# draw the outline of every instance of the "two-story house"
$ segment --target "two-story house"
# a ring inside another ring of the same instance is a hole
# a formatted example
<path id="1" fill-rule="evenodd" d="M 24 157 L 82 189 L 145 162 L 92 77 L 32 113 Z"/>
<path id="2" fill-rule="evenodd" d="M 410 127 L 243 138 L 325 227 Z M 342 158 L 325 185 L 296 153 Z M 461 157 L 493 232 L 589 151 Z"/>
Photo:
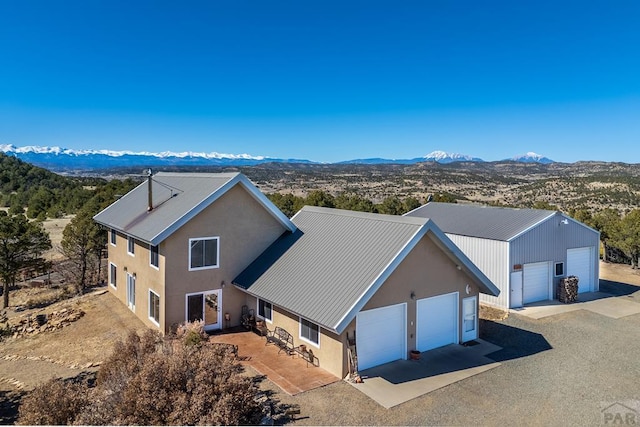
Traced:
<path id="1" fill-rule="evenodd" d="M 410 350 L 426 351 L 440 346 L 472 340 L 478 337 L 478 297 L 480 292 L 498 296 L 499 290 L 430 219 L 365 213 L 306 206 L 290 220 L 269 201 L 245 176 L 238 174 L 157 173 L 94 217 L 96 221 L 109 229 L 109 290 L 150 326 L 166 333 L 175 325 L 185 321 L 204 320 L 207 330 L 239 325 L 242 306 L 251 307 L 270 329 L 280 326 L 293 335 L 297 345 L 304 344 L 312 348 L 322 368 L 342 378 L 349 370 L 348 353 L 354 345 L 357 349 L 359 369 L 363 369 L 399 359 L 406 359 Z"/>

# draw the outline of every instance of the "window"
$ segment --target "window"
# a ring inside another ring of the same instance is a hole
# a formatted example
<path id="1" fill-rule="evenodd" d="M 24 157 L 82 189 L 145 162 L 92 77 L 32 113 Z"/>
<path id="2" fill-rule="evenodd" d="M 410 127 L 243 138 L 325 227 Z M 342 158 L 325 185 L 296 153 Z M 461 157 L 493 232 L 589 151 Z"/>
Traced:
<path id="1" fill-rule="evenodd" d="M 556 277 L 565 275 L 564 274 L 564 263 L 562 262 L 557 262 L 559 263 L 555 263 L 555 275 Z"/>
<path id="2" fill-rule="evenodd" d="M 109 283 L 112 287 L 117 288 L 117 267 L 115 264 L 111 263 L 109 265 Z"/>
<path id="3" fill-rule="evenodd" d="M 114 246 L 116 246 L 116 242 L 117 236 L 116 232 L 114 229 L 110 229 L 110 244 Z"/>
<path id="4" fill-rule="evenodd" d="M 189 257 L 190 261 L 189 268 L 191 270 L 195 270 L 213 268 L 218 268 L 219 237 L 212 237 L 210 238 L 189 239 Z"/>
<path id="5" fill-rule="evenodd" d="M 135 241 L 133 237 L 129 236 L 128 239 L 128 246 L 127 248 L 128 254 L 133 256 L 134 255 L 135 247 Z"/>
<path id="6" fill-rule="evenodd" d="M 158 246 L 150 245 L 150 265 L 156 268 L 159 268 L 159 259 Z"/>
<path id="7" fill-rule="evenodd" d="M 270 322 L 273 320 L 272 315 L 272 304 L 269 302 L 265 301 L 261 299 L 258 299 L 258 316 Z"/>
<path id="8" fill-rule="evenodd" d="M 149 319 L 153 321 L 157 325 L 159 326 L 160 308 L 160 296 L 153 291 L 149 289 Z"/>
<path id="9" fill-rule="evenodd" d="M 318 325 L 300 317 L 300 337 L 304 340 L 317 346 L 319 345 L 319 327 Z"/>

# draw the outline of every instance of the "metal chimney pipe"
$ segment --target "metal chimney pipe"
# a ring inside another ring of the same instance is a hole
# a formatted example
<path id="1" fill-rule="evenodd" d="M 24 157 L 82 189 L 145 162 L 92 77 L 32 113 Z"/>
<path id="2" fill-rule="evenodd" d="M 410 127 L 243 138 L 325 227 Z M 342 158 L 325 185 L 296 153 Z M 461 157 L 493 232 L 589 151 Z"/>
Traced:
<path id="1" fill-rule="evenodd" d="M 147 211 L 149 212 L 153 210 L 152 191 L 152 170 L 150 167 L 148 170 L 148 206 Z"/>

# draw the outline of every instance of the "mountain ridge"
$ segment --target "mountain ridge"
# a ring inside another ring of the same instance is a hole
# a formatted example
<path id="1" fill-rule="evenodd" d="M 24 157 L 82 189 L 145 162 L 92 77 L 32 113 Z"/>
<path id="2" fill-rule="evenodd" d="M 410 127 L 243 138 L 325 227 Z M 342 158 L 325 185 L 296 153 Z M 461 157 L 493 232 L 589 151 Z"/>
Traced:
<path id="1" fill-rule="evenodd" d="M 12 144 L 0 144 L 0 151 L 45 168 L 62 171 L 67 170 L 100 169 L 117 167 L 198 166 L 250 166 L 269 163 L 327 164 L 310 160 L 290 158 L 279 158 L 246 154 L 227 154 L 215 152 L 203 152 L 185 151 L 179 152 L 165 151 L 156 153 L 144 151 L 138 152 L 126 150 L 122 151 L 99 149 L 101 150 L 77 150 L 60 147 L 32 146 L 17 147 Z M 424 156 L 406 159 L 366 158 L 336 162 L 332 164 L 413 164 L 423 162 L 436 162 L 442 164 L 446 164 L 458 162 L 486 162 L 483 159 L 467 155 L 436 150 Z M 553 160 L 533 152 L 529 152 L 524 155 L 516 156 L 506 160 L 527 163 L 538 163 L 545 164 L 554 163 Z"/>

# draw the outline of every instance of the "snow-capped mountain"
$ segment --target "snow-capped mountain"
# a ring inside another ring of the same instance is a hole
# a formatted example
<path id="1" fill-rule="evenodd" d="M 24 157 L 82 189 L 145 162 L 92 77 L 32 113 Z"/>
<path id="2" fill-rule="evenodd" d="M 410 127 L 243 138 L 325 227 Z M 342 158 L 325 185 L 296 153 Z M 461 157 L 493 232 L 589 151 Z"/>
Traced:
<path id="1" fill-rule="evenodd" d="M 526 154 L 518 155 L 509 159 L 505 159 L 522 163 L 536 163 L 547 164 L 554 163 L 554 161 L 548 158 L 534 152 L 527 152 Z"/>
<path id="2" fill-rule="evenodd" d="M 443 164 L 465 161 L 484 162 L 482 159 L 461 154 L 455 153 L 449 153 L 442 151 L 433 151 L 425 156 L 408 159 L 396 159 L 374 158 L 357 159 L 339 162 L 341 164 L 387 164 L 391 163 L 400 164 L 412 164 L 422 162 L 427 162 L 431 161 Z"/>
<path id="3" fill-rule="evenodd" d="M 58 147 L 45 147 L 33 146 L 17 147 L 13 145 L 0 145 L 0 151 L 41 167 L 57 171 L 102 169 L 117 167 L 143 167 L 174 166 L 245 166 L 271 162 L 288 163 L 314 163 L 307 160 L 270 158 L 265 156 L 254 156 L 247 154 L 225 154 L 214 152 L 207 153 L 201 152 L 160 152 L 162 153 L 105 150 L 76 150 Z"/>
<path id="4" fill-rule="evenodd" d="M 105 150 L 76 150 L 58 147 L 27 146 L 19 147 L 9 144 L 0 144 L 0 151 L 19 158 L 35 165 L 55 171 L 82 171 L 123 167 L 137 167 L 188 166 L 248 166 L 272 162 L 277 163 L 303 163 L 307 164 L 318 163 L 313 161 L 301 159 L 283 159 L 245 154 L 225 154 L 214 152 L 174 152 L 168 151 L 156 153 L 150 152 L 119 151 Z M 467 161 L 472 162 L 485 162 L 482 159 L 466 155 L 441 151 L 434 151 L 424 156 L 408 159 L 365 158 L 338 162 L 338 164 L 413 164 L 421 162 L 436 162 L 442 164 Z M 531 163 L 535 162 L 544 164 L 553 163 L 553 160 L 529 151 L 526 155 L 518 156 L 506 160 L 511 161 Z"/>
<path id="5" fill-rule="evenodd" d="M 479 158 L 461 154 L 457 153 L 449 153 L 442 151 L 436 150 L 424 156 L 423 161 L 434 161 L 445 164 L 448 163 L 463 161 L 483 162 L 485 161 Z"/>

